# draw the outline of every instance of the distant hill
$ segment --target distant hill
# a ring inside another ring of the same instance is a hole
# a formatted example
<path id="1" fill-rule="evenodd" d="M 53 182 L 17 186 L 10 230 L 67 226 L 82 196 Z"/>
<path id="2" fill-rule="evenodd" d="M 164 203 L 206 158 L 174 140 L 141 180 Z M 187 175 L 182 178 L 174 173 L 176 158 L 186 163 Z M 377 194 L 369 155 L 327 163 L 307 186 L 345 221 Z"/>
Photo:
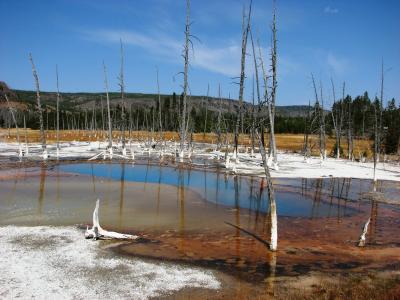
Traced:
<path id="1" fill-rule="evenodd" d="M 95 104 L 98 109 L 103 101 L 104 108 L 106 103 L 106 98 L 104 93 L 89 93 L 79 92 L 77 93 L 61 93 L 61 99 L 60 106 L 62 110 L 72 110 L 77 111 L 86 109 L 91 110 Z M 130 93 L 125 93 L 125 99 L 127 110 L 131 107 L 134 110 L 138 107 L 144 108 L 145 107 L 149 108 L 156 105 L 158 97 L 156 94 Z M 218 98 L 209 97 L 207 106 L 210 111 L 218 111 L 219 105 L 224 113 L 237 111 L 239 104 L 237 100 L 224 99 L 220 102 Z M 300 105 L 294 105 L 290 106 L 276 106 L 276 112 L 278 116 L 293 117 L 301 117 L 306 115 L 308 111 L 308 106 Z M 14 90 L 12 95 L 12 99 L 32 107 L 36 104 L 36 91 Z M 40 92 L 42 104 L 52 109 L 56 106 L 56 92 Z M 207 101 L 205 96 L 192 96 L 189 101 L 189 106 L 197 110 L 205 106 Z M 110 96 L 111 106 L 121 105 L 120 94 L 114 92 L 109 94 Z M 173 101 L 173 95 L 161 95 L 162 104 L 165 101 Z M 251 111 L 252 104 L 245 102 L 244 105 L 246 111 Z M 175 95 L 176 102 L 180 95 Z"/>

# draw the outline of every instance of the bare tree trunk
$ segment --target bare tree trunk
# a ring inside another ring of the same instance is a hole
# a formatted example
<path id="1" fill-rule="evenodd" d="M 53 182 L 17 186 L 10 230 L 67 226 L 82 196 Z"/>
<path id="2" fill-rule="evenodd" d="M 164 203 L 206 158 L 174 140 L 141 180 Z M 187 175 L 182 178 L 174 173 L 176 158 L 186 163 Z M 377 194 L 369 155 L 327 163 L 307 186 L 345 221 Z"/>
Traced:
<path id="1" fill-rule="evenodd" d="M 324 105 L 324 101 L 322 87 L 322 83 L 320 83 L 320 88 L 321 106 L 320 114 L 321 126 L 321 142 L 322 148 L 323 160 L 327 159 L 326 158 L 326 133 L 325 120 Z"/>
<path id="2" fill-rule="evenodd" d="M 112 124 L 110 108 L 110 103 L 109 94 L 108 90 L 109 90 L 108 86 L 107 71 L 105 63 L 103 61 L 104 76 L 104 80 L 106 95 L 107 104 L 108 122 L 108 147 L 110 154 L 111 156 L 112 154 Z"/>
<path id="3" fill-rule="evenodd" d="M 382 138 L 383 132 L 383 108 L 384 80 L 384 63 L 382 58 L 381 71 L 381 87 L 380 94 L 379 121 L 378 136 L 377 143 L 378 141 L 377 156 L 377 161 L 380 161 L 381 147 Z"/>
<path id="4" fill-rule="evenodd" d="M 351 160 L 352 160 L 353 156 L 353 145 L 352 130 L 352 126 L 351 109 L 351 100 L 349 100 L 348 109 L 348 159 Z"/>
<path id="5" fill-rule="evenodd" d="M 274 127 L 275 115 L 276 91 L 277 87 L 277 44 L 276 15 L 276 11 L 275 2 L 274 1 L 272 30 L 273 38 L 273 43 L 271 53 L 272 80 L 271 97 L 270 105 L 268 106 L 270 110 L 270 140 L 271 144 L 270 147 L 272 151 L 273 160 L 275 165 L 277 165 L 277 151 L 276 144 Z"/>
<path id="6" fill-rule="evenodd" d="M 262 158 L 264 170 L 265 172 L 267 184 L 268 195 L 270 203 L 270 220 L 271 224 L 270 243 L 269 247 L 271 251 L 276 251 L 277 249 L 278 234 L 277 221 L 277 213 L 276 204 L 273 185 L 272 180 L 267 162 L 267 157 L 266 152 L 259 133 L 257 129 L 256 132 L 259 142 L 260 153 Z"/>
<path id="7" fill-rule="evenodd" d="M 221 137 L 221 101 L 222 103 L 221 94 L 220 85 L 219 83 L 218 90 L 219 105 L 218 110 L 217 127 L 217 150 L 220 150 L 222 142 Z"/>
<path id="8" fill-rule="evenodd" d="M 124 82 L 124 57 L 122 40 L 120 40 L 120 49 L 121 59 L 120 74 L 119 78 L 120 84 L 119 82 L 120 87 L 121 97 L 122 106 L 121 115 L 122 122 L 121 126 L 122 132 L 122 153 L 125 157 L 126 153 L 125 140 L 125 128 L 126 124 L 125 115 L 125 98 L 124 91 L 125 87 Z"/>
<path id="9" fill-rule="evenodd" d="M 4 96 L 6 100 L 8 106 L 14 123 L 15 124 L 16 132 L 17 142 L 19 146 L 19 157 L 21 158 L 23 156 L 21 143 L 20 140 L 19 130 L 16 117 L 15 116 L 14 112 L 11 106 L 8 98 L 6 93 L 4 93 Z"/>
<path id="10" fill-rule="evenodd" d="M 160 90 L 159 79 L 159 75 L 158 66 L 157 68 L 157 84 L 158 98 L 159 116 L 159 126 L 160 140 L 162 143 L 163 139 L 163 135 L 162 118 L 162 110 L 161 99 Z"/>
<path id="11" fill-rule="evenodd" d="M 28 155 L 29 153 L 28 143 L 27 132 L 26 122 L 25 113 L 23 116 L 24 127 L 25 143 L 25 155 Z"/>
<path id="12" fill-rule="evenodd" d="M 306 161 L 310 156 L 312 154 L 310 153 L 309 140 L 310 127 L 311 112 L 311 108 L 310 101 L 309 101 L 307 117 L 306 116 L 305 127 L 304 146 L 304 157 Z"/>
<path id="13" fill-rule="evenodd" d="M 189 55 L 190 31 L 190 0 L 187 0 L 186 17 L 185 38 L 184 55 L 184 69 L 183 100 L 183 107 L 181 124 L 180 133 L 180 152 L 179 157 L 183 158 L 187 130 L 186 125 L 187 94 L 188 86 L 188 77 Z"/>
<path id="14" fill-rule="evenodd" d="M 378 139 L 379 141 L 378 128 L 379 124 L 378 121 L 377 103 L 374 103 L 374 149 L 373 153 L 374 165 L 373 177 L 374 185 L 374 192 L 376 189 L 376 181 L 377 183 L 376 169 L 378 157 L 378 143 L 379 145 Z"/>
<path id="15" fill-rule="evenodd" d="M 236 122 L 234 137 L 234 158 L 237 158 L 239 138 L 239 131 L 240 123 L 243 123 L 243 95 L 244 91 L 245 71 L 246 53 L 247 41 L 248 33 L 250 28 L 250 24 L 251 12 L 252 2 L 250 2 L 249 11 L 247 19 L 247 24 L 244 23 L 246 18 L 244 9 L 243 11 L 242 24 L 242 41 L 241 64 L 241 70 L 239 88 L 239 109 Z"/>
<path id="16" fill-rule="evenodd" d="M 40 91 L 39 80 L 37 72 L 34 64 L 33 59 L 31 54 L 29 54 L 30 61 L 31 61 L 33 76 L 35 81 L 36 87 L 37 105 L 37 109 L 39 114 L 40 134 L 40 139 L 42 146 L 43 154 L 43 158 L 46 159 L 48 158 L 46 147 L 46 139 L 44 130 L 43 117 L 43 113 L 41 105 L 40 96 Z"/>
<path id="17" fill-rule="evenodd" d="M 255 150 L 255 107 L 254 82 L 254 77 L 253 75 L 252 93 L 252 116 L 251 133 L 251 154 L 253 157 Z"/>
<path id="18" fill-rule="evenodd" d="M 320 106 L 319 99 L 316 86 L 315 80 L 313 76 L 313 74 L 311 74 L 313 85 L 315 96 L 316 103 L 316 107 L 317 111 L 316 112 L 319 124 L 319 144 L 320 156 L 321 160 L 325 158 L 325 139 L 324 124 L 323 120 L 324 116 L 323 107 L 321 108 Z M 322 96 L 322 85 L 321 87 L 321 98 Z"/>
<path id="19" fill-rule="evenodd" d="M 205 117 L 204 124 L 203 137 L 204 142 L 205 140 L 206 131 L 207 125 L 207 119 L 208 109 L 209 93 L 209 85 L 208 83 L 207 89 L 207 93 L 205 109 Z"/>
<path id="20" fill-rule="evenodd" d="M 336 142 L 336 158 L 339 159 L 340 157 L 340 145 L 339 139 L 340 141 L 339 132 L 339 126 L 338 115 L 340 116 L 336 110 L 336 114 L 334 111 L 334 107 L 337 111 L 336 103 L 336 99 L 335 88 L 334 83 L 332 77 L 331 79 L 332 88 L 333 100 L 333 104 L 331 114 L 334 127 Z"/>
<path id="21" fill-rule="evenodd" d="M 57 157 L 58 159 L 60 147 L 59 144 L 59 105 L 60 99 L 59 84 L 59 80 L 58 67 L 56 64 L 56 76 L 57 94 L 57 99 L 56 108 L 57 112 L 56 119 L 56 134 L 57 146 L 56 144 Z"/>

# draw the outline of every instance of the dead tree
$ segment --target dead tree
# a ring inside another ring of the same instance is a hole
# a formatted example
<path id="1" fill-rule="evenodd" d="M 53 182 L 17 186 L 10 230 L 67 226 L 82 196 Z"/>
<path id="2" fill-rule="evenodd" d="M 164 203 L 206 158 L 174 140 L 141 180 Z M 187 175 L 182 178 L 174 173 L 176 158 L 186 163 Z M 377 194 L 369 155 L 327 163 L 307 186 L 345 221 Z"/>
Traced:
<path id="1" fill-rule="evenodd" d="M 269 200 L 270 208 L 270 212 L 269 212 L 271 228 L 270 237 L 270 242 L 269 247 L 271 251 L 276 251 L 277 249 L 278 234 L 277 221 L 277 210 L 273 184 L 268 165 L 267 160 L 267 155 L 263 144 L 262 139 L 257 129 L 256 134 L 258 138 L 260 152 L 262 159 L 264 170 L 266 176 L 268 196 Z"/>
<path id="2" fill-rule="evenodd" d="M 57 146 L 56 144 L 57 157 L 58 159 L 60 147 L 59 144 L 59 105 L 60 99 L 59 84 L 59 80 L 58 67 L 56 64 L 56 77 L 57 93 L 56 112 L 56 140 Z"/>
<path id="3" fill-rule="evenodd" d="M 220 85 L 219 83 L 218 90 L 218 94 L 219 104 L 218 109 L 217 126 L 217 131 L 216 129 L 217 135 L 217 150 L 220 150 L 222 142 L 221 137 L 221 102 L 222 104 L 221 91 Z"/>
<path id="4" fill-rule="evenodd" d="M 107 75 L 107 71 L 105 63 L 103 61 L 104 76 L 104 80 L 106 96 L 107 104 L 108 124 L 108 147 L 110 154 L 111 156 L 112 154 L 112 122 L 111 118 L 110 105 L 109 92 Z"/>
<path id="5" fill-rule="evenodd" d="M 276 18 L 276 7 L 274 2 L 273 16 L 272 31 L 272 39 L 273 39 L 271 51 L 271 62 L 272 76 L 271 99 L 269 105 L 268 104 L 270 123 L 270 149 L 273 159 L 275 166 L 277 163 L 277 152 L 275 134 L 274 128 L 275 114 L 276 95 L 277 85 L 277 41 Z"/>
<path id="6" fill-rule="evenodd" d="M 184 78 L 183 87 L 183 106 L 180 130 L 180 152 L 179 157 L 183 158 L 187 130 L 186 123 L 187 98 L 188 84 L 188 77 L 189 55 L 190 31 L 190 0 L 187 0 L 186 15 L 185 38 L 185 42 L 183 54 L 184 60 L 184 69 L 183 74 Z"/>
<path id="7" fill-rule="evenodd" d="M 352 128 L 352 124 L 351 105 L 351 100 L 349 97 L 348 110 L 348 132 L 347 136 L 348 142 L 348 159 L 351 160 L 352 160 L 353 156 L 353 143 Z"/>
<path id="8" fill-rule="evenodd" d="M 246 55 L 246 51 L 248 35 L 250 28 L 250 24 L 251 12 L 252 2 L 250 2 L 249 12 L 247 18 L 247 24 L 246 19 L 245 10 L 243 10 L 242 23 L 242 41 L 241 48 L 241 69 L 239 87 L 239 106 L 236 123 L 234 137 L 234 157 L 236 160 L 238 152 L 239 134 L 239 128 L 241 123 L 243 127 L 243 97 L 244 89 L 245 73 Z"/>
<path id="9" fill-rule="evenodd" d="M 19 146 L 19 157 L 21 158 L 23 156 L 21 143 L 20 140 L 19 130 L 17 120 L 12 107 L 11 106 L 9 100 L 7 96 L 7 93 L 4 93 L 4 96 L 6 100 L 8 106 L 14 123 L 15 124 L 16 132 L 17 142 Z"/>
<path id="10" fill-rule="evenodd" d="M 377 177 L 376 174 L 376 168 L 378 159 L 378 155 L 379 149 L 378 151 L 379 137 L 379 133 L 378 135 L 379 130 L 378 127 L 379 127 L 377 106 L 379 106 L 379 103 L 375 102 L 374 105 L 374 139 L 373 158 L 374 168 L 373 172 L 374 190 L 375 192 L 376 188 Z"/>
<path id="11" fill-rule="evenodd" d="M 25 113 L 23 116 L 24 131 L 25 145 L 25 155 L 28 155 L 29 153 L 28 141 L 27 134 L 26 122 Z"/>
<path id="12" fill-rule="evenodd" d="M 40 139 L 42 146 L 43 154 L 43 158 L 47 160 L 48 156 L 46 148 L 46 139 L 44 130 L 43 117 L 43 113 L 41 105 L 40 92 L 39 80 L 38 76 L 33 60 L 31 53 L 30 52 L 29 56 L 32 67 L 33 76 L 35 81 L 36 87 L 37 107 L 38 112 L 39 116 L 40 134 Z"/>
<path id="13" fill-rule="evenodd" d="M 208 83 L 207 89 L 207 93 L 205 108 L 205 115 L 204 126 L 203 135 L 203 139 L 205 142 L 205 137 L 207 126 L 207 119 L 208 109 L 209 93 L 209 85 Z"/>
<path id="14" fill-rule="evenodd" d="M 321 123 L 320 130 L 321 142 L 323 157 L 324 161 L 326 158 L 326 133 L 325 118 L 324 105 L 324 101 L 323 92 L 322 83 L 320 83 L 320 96 L 321 100 L 320 119 L 320 125 Z"/>
<path id="15" fill-rule="evenodd" d="M 250 33 L 250 37 L 252 48 L 252 52 L 254 67 L 254 74 L 256 82 L 256 87 L 258 104 L 259 106 L 261 102 L 260 89 L 259 82 L 258 67 L 257 58 L 254 43 L 251 27 L 249 31 Z M 252 151 L 254 154 L 255 143 L 254 138 L 255 140 L 255 131 L 256 113 L 254 99 L 254 76 L 253 78 L 253 101 L 252 120 L 253 118 L 252 127 Z M 265 129 L 261 128 L 261 132 L 263 133 Z"/>
<path id="16" fill-rule="evenodd" d="M 305 118 L 304 143 L 304 159 L 307 160 L 310 156 L 311 155 L 309 141 L 309 137 L 311 125 L 311 105 L 309 100 L 308 110 L 307 114 Z"/>
<path id="17" fill-rule="evenodd" d="M 336 143 L 336 158 L 339 159 L 340 157 L 340 138 L 341 134 L 342 118 L 341 120 L 342 112 L 342 103 L 341 101 L 339 108 L 339 112 L 338 110 L 336 102 L 335 86 L 332 77 L 331 79 L 332 90 L 333 98 L 333 107 L 331 112 L 334 129 L 335 133 Z M 336 114 L 335 112 L 334 110 L 336 110 Z"/>
<path id="18" fill-rule="evenodd" d="M 319 99 L 315 81 L 313 74 L 311 74 L 313 86 L 315 97 L 315 109 L 316 109 L 315 113 L 317 116 L 319 128 L 319 143 L 320 157 L 321 159 L 325 159 L 326 155 L 325 144 L 325 135 L 324 120 L 324 116 L 323 105 L 321 108 L 320 103 L 320 99 Z M 322 85 L 320 94 L 322 99 Z"/>
<path id="19" fill-rule="evenodd" d="M 162 143 L 163 139 L 163 135 L 162 118 L 162 111 L 161 96 L 160 92 L 159 75 L 159 71 L 157 66 L 156 70 L 157 76 L 157 83 L 158 101 L 158 109 L 159 127 L 160 140 Z"/>
<path id="20" fill-rule="evenodd" d="M 125 112 L 125 95 L 124 89 L 125 91 L 124 76 L 124 57 L 122 40 L 120 40 L 120 46 L 121 64 L 120 69 L 119 82 L 121 97 L 122 108 L 121 111 L 121 121 L 122 141 L 122 153 L 125 157 L 126 154 L 125 139 L 125 128 L 126 124 L 125 117 L 126 119 Z"/>
<path id="21" fill-rule="evenodd" d="M 255 120 L 256 122 L 255 113 L 255 106 L 254 83 L 254 77 L 253 75 L 252 86 L 252 108 L 251 125 L 251 129 L 250 133 L 251 137 L 251 155 L 254 155 L 255 147 Z"/>

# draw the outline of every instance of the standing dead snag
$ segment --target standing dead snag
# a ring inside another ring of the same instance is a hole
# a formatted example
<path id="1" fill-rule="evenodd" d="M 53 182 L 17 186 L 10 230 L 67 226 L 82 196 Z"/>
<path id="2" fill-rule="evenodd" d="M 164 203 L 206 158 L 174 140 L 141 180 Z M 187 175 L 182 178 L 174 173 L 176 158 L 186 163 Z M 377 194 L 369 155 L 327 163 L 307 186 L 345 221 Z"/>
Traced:
<path id="1" fill-rule="evenodd" d="M 259 147 L 265 173 L 266 176 L 268 195 L 270 203 L 270 221 L 271 225 L 270 242 L 269 246 L 271 251 L 276 251 L 277 249 L 278 234 L 277 221 L 277 210 L 272 180 L 267 162 L 267 157 L 265 149 L 260 135 L 257 129 L 256 134 L 258 138 L 259 142 Z"/>
<path id="2" fill-rule="evenodd" d="M 160 92 L 159 75 L 159 71 L 157 66 L 156 70 L 157 76 L 157 83 L 158 101 L 158 105 L 159 123 L 159 127 L 160 141 L 162 144 L 163 140 L 163 136 L 162 119 L 162 111 L 161 96 Z"/>
<path id="3" fill-rule="evenodd" d="M 109 97 L 108 86 L 107 71 L 105 63 L 103 61 L 104 76 L 104 80 L 106 95 L 107 103 L 108 123 L 108 145 L 110 157 L 112 157 L 113 152 L 112 149 L 112 125 L 110 107 L 110 101 Z"/>
<path id="4" fill-rule="evenodd" d="M 47 159 L 48 157 L 47 151 L 46 148 L 46 139 L 44 130 L 43 117 L 43 113 L 41 105 L 40 96 L 40 91 L 39 80 L 38 76 L 33 60 L 31 53 L 30 52 L 29 57 L 31 62 L 33 75 L 35 81 L 36 87 L 37 104 L 37 108 L 39 116 L 40 130 L 40 140 L 42 145 L 43 155 L 43 159 Z"/>
<path id="5" fill-rule="evenodd" d="M 100 239 L 121 239 L 134 240 L 139 238 L 139 236 L 135 235 L 123 234 L 115 232 L 113 232 L 105 230 L 100 226 L 99 221 L 99 199 L 97 199 L 95 209 L 93 213 L 93 225 L 91 229 L 90 230 L 87 226 L 85 233 L 85 238 L 87 239 L 91 238 L 95 240 Z"/>
<path id="6" fill-rule="evenodd" d="M 207 90 L 207 94 L 205 106 L 205 118 L 204 123 L 203 138 L 204 143 L 205 141 L 205 136 L 207 128 L 207 119 L 208 109 L 209 93 L 209 85 L 208 83 Z"/>
<path id="7" fill-rule="evenodd" d="M 19 157 L 21 158 L 23 156 L 21 143 L 20 140 L 19 130 L 16 118 L 13 110 L 11 106 L 8 98 L 6 93 L 4 93 L 4 96 L 5 98 L 10 111 L 13 121 L 15 125 L 16 130 L 17 142 L 19 146 Z"/>
<path id="8" fill-rule="evenodd" d="M 320 155 L 321 161 L 326 159 L 326 155 L 325 132 L 325 127 L 323 105 L 321 107 L 320 104 L 318 94 L 315 81 L 313 74 L 311 74 L 313 86 L 315 97 L 315 112 L 319 125 L 319 145 Z M 322 86 L 321 84 L 320 92 L 321 102 L 323 103 L 323 99 L 322 92 Z"/>
<path id="9" fill-rule="evenodd" d="M 124 71 L 123 66 L 124 68 L 124 62 L 123 47 L 122 40 L 120 40 L 120 45 L 121 63 L 120 70 L 119 81 L 121 96 L 122 107 L 121 112 L 121 116 L 122 122 L 121 126 L 122 132 L 122 155 L 126 156 L 125 136 L 126 117 L 125 114 L 125 107 L 124 88 L 125 90 L 124 81 Z"/>
<path id="10" fill-rule="evenodd" d="M 276 17 L 276 6 L 274 0 L 273 16 L 272 31 L 273 39 L 273 43 L 271 51 L 271 57 L 272 77 L 271 98 L 268 106 L 270 119 L 270 149 L 275 167 L 277 167 L 277 152 L 275 134 L 274 128 L 275 116 L 276 93 L 277 87 L 277 40 Z"/>
<path id="11" fill-rule="evenodd" d="M 219 104 L 218 109 L 217 126 L 217 131 L 216 129 L 217 137 L 217 150 L 220 150 L 222 144 L 221 135 L 221 104 L 222 100 L 221 95 L 221 90 L 220 85 L 219 83 L 218 90 L 218 94 Z"/>
<path id="12" fill-rule="evenodd" d="M 336 143 L 336 158 L 339 159 L 340 157 L 340 141 L 342 126 L 342 104 L 343 100 L 342 100 L 338 109 L 336 101 L 335 87 L 332 77 L 331 79 L 332 90 L 333 98 L 333 104 L 331 112 L 334 129 L 335 133 Z M 336 114 L 335 112 L 334 110 L 336 110 Z"/>
<path id="13" fill-rule="evenodd" d="M 60 148 L 59 143 L 59 105 L 60 99 L 59 84 L 58 67 L 56 64 L 56 77 L 57 93 L 56 114 L 56 137 L 57 143 L 56 147 L 57 155 L 56 153 L 58 159 L 59 156 L 59 152 Z"/>
<path id="14" fill-rule="evenodd" d="M 184 61 L 184 69 L 183 76 L 184 74 L 183 93 L 183 107 L 181 119 L 180 134 L 180 152 L 179 154 L 180 158 L 183 158 L 187 130 L 186 123 L 187 98 L 188 82 L 188 77 L 189 55 L 190 31 L 190 0 L 187 0 L 186 18 L 185 35 L 184 55 L 183 53 Z"/>
<path id="15" fill-rule="evenodd" d="M 250 28 L 250 24 L 251 12 L 252 2 L 250 2 L 249 11 L 246 24 L 245 20 L 246 18 L 244 9 L 243 11 L 242 26 L 242 32 L 241 65 L 241 70 L 239 86 L 239 108 L 236 123 L 234 135 L 234 158 L 237 158 L 239 138 L 239 128 L 241 123 L 243 128 L 243 97 L 244 89 L 245 73 L 246 51 L 248 35 Z"/>

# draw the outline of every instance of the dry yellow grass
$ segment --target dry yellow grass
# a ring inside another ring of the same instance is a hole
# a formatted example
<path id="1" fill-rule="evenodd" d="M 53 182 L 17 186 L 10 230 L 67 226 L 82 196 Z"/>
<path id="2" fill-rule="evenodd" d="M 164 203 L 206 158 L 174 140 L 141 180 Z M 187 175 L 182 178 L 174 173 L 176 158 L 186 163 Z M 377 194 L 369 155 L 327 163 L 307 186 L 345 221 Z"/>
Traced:
<path id="1" fill-rule="evenodd" d="M 105 140 L 107 137 L 107 131 L 101 131 L 67 130 L 60 130 L 60 141 L 90 141 Z M 304 138 L 302 134 L 277 134 L 276 137 L 278 150 L 301 152 L 303 149 Z M 371 157 L 372 153 L 371 151 L 372 141 L 366 140 L 356 140 L 354 142 L 354 156 L 359 157 L 361 153 L 367 154 L 367 157 Z M 194 133 L 192 139 L 196 142 L 202 142 L 214 144 L 217 142 L 217 135 L 213 133 Z M 7 141 L 16 141 L 16 133 L 15 129 L 0 129 L 0 140 Z M 130 133 L 133 140 L 144 140 L 151 137 L 151 132 L 141 131 L 135 131 Z M 27 134 L 28 142 L 39 142 L 40 137 L 39 130 L 34 130 L 28 129 Z M 318 136 L 310 136 L 312 155 L 318 155 Z M 163 134 L 165 139 L 175 141 L 179 141 L 179 136 L 177 132 L 164 132 Z M 251 147 L 251 139 L 249 135 L 240 135 L 239 144 Z M 332 153 L 335 143 L 335 139 L 328 137 L 326 143 L 326 147 L 328 155 Z M 46 139 L 50 142 L 56 142 L 56 131 L 50 130 L 46 132 Z M 347 156 L 347 142 L 344 137 L 342 140 L 342 146 L 345 156 Z M 113 139 L 119 139 L 122 133 L 118 131 L 113 131 Z M 20 130 L 21 141 L 25 141 L 24 129 Z M 231 144 L 233 141 L 233 134 L 229 134 L 228 139 Z M 154 139 L 159 139 L 159 133 L 155 132 L 153 135 Z M 222 141 L 225 142 L 225 135 L 222 135 Z M 129 132 L 126 132 L 126 137 L 129 138 Z M 268 135 L 264 138 L 268 141 Z"/>

